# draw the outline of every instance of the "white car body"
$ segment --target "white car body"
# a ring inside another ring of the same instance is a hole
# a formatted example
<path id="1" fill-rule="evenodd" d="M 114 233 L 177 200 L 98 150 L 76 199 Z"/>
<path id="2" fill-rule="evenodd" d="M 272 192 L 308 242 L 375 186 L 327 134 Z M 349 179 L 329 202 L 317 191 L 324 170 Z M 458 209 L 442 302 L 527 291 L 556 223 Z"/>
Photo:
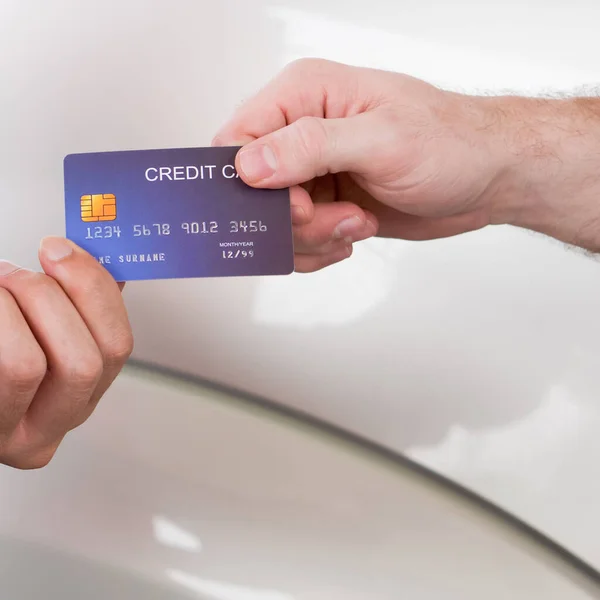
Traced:
<path id="1" fill-rule="evenodd" d="M 600 598 L 594 574 L 478 503 L 469 500 L 398 461 L 239 398 L 135 368 L 121 377 L 90 424 L 67 439 L 60 456 L 47 469 L 34 473 L 0 470 L 0 585 L 3 597 L 12 600 L 65 599 L 114 600 L 394 600 L 405 597 L 427 600 L 505 600 L 590 600 Z"/>
<path id="2" fill-rule="evenodd" d="M 316 274 L 273 278 L 132 283 L 125 291 L 136 338 L 135 361 L 251 394 L 338 428 L 409 459 L 462 486 L 523 521 L 593 569 L 600 569 L 600 479 L 597 464 L 600 448 L 599 312 L 600 282 L 598 262 L 542 237 L 511 228 L 495 228 L 451 239 L 419 244 L 377 239 L 359 244 L 351 260 Z M 0 185 L 5 213 L 0 223 L 3 257 L 35 268 L 37 245 L 43 235 L 64 233 L 62 157 L 74 152 L 206 145 L 237 106 L 292 60 L 307 55 L 404 72 L 450 88 L 473 92 L 571 93 L 600 81 L 599 5 L 588 0 L 515 2 L 375 0 L 367 4 L 350 0 L 270 0 L 203 2 L 196 0 L 29 0 L 0 0 L 0 109 L 3 116 Z M 150 519 L 172 501 L 181 517 L 190 519 L 203 494 L 188 491 L 206 462 L 194 439 L 193 419 L 209 418 L 204 408 L 196 414 L 174 391 L 157 394 L 143 376 L 124 375 L 90 423 L 73 435 L 46 474 L 22 475 L 2 470 L 2 526 L 7 535 L 102 561 L 112 559 L 144 577 L 165 561 L 144 548 L 134 516 L 138 507 Z M 68 532 L 24 499 L 27 492 L 51 497 L 57 508 L 68 495 Z M 82 484 L 81 502 L 110 504 L 99 523 L 71 497 Z M 76 482 L 86 474 L 98 479 L 121 463 L 119 479 L 96 487 Z M 257 511 L 274 482 L 261 481 L 251 489 Z M 319 485 L 326 485 L 332 470 L 312 462 Z M 287 596 L 245 594 L 215 597 L 278 600 Z M 332 489 L 305 501 L 328 504 Z M 123 498 L 106 492 L 112 484 L 125 486 Z M 92 553 L 79 533 L 91 536 L 99 546 Z M 158 437 L 161 413 L 169 427 L 159 441 Z M 118 544 L 107 534 L 114 526 L 123 537 Z M 351 557 L 342 569 L 360 574 Z M 352 543 L 340 528 L 336 544 Z M 137 472 L 142 486 L 138 496 L 132 486 Z M 550 597 L 540 588 L 528 597 Z M 145 415 L 145 396 L 155 415 Z M 356 556 L 375 551 L 367 544 Z M 360 514 L 350 501 L 349 514 Z M 10 516 L 21 505 L 17 522 Z"/>

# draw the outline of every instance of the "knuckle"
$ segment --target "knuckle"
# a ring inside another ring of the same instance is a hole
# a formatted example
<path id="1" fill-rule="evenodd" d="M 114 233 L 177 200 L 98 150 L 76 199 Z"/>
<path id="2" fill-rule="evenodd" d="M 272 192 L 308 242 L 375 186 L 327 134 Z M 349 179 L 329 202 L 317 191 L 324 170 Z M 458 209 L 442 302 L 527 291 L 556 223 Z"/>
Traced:
<path id="1" fill-rule="evenodd" d="M 120 366 L 127 362 L 134 350 L 134 339 L 131 330 L 129 329 L 109 344 L 103 349 L 106 364 L 110 366 Z"/>
<path id="2" fill-rule="evenodd" d="M 31 350 L 23 354 L 14 353 L 0 361 L 0 372 L 5 379 L 16 392 L 27 391 L 39 385 L 47 372 L 47 363 L 46 358 L 41 350 Z"/>
<path id="3" fill-rule="evenodd" d="M 224 139 L 223 133 L 219 132 L 219 133 L 214 135 L 210 143 L 211 147 L 219 147 L 223 145 L 223 137 Z"/>
<path id="4" fill-rule="evenodd" d="M 289 72 L 302 74 L 314 72 L 318 70 L 321 70 L 329 65 L 329 61 L 320 58 L 308 57 L 302 57 L 289 62 L 286 68 Z"/>
<path id="5" fill-rule="evenodd" d="M 58 446 L 51 446 L 40 450 L 30 451 L 22 451 L 13 454 L 9 452 L 4 455 L 0 456 L 0 462 L 8 466 L 18 470 L 38 470 L 49 465 L 56 453 Z"/>
<path id="6" fill-rule="evenodd" d="M 304 157 L 308 157 L 317 164 L 320 164 L 323 150 L 326 140 L 326 131 L 322 120 L 316 117 L 305 116 L 299 119 L 295 124 L 293 128 L 295 134 L 294 145 Z"/>
<path id="7" fill-rule="evenodd" d="M 284 71 L 288 73 L 292 74 L 300 72 L 304 72 L 307 68 L 309 62 L 313 59 L 303 57 L 291 61 L 285 66 Z"/>
<path id="8" fill-rule="evenodd" d="M 104 363 L 102 357 L 99 352 L 89 352 L 88 354 L 80 355 L 73 359 L 63 366 L 64 371 L 69 382 L 75 385 L 82 385 L 86 387 L 93 386 L 99 379 L 102 374 L 104 367 Z"/>
<path id="9" fill-rule="evenodd" d="M 82 414 L 80 414 L 76 417 L 69 428 L 71 432 L 72 431 L 82 426 L 88 421 L 92 414 L 95 406 L 91 408 L 88 407 Z"/>

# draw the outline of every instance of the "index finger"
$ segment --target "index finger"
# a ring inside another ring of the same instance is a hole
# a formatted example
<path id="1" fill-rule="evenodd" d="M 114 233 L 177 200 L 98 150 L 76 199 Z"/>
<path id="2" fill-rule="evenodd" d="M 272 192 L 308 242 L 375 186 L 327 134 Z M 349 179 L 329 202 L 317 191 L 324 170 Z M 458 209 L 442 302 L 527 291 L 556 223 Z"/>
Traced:
<path id="1" fill-rule="evenodd" d="M 81 316 L 105 358 L 109 360 L 116 354 L 121 354 L 121 345 L 129 345 L 123 337 L 128 337 L 130 328 L 128 317 L 121 295 L 120 287 L 108 271 L 86 252 L 67 239 L 49 237 L 44 239 L 40 247 L 40 261 L 45 272 L 59 283 Z"/>
<path id="2" fill-rule="evenodd" d="M 85 322 L 102 355 L 104 366 L 104 371 L 87 408 L 79 417 L 74 426 L 80 425 L 90 416 L 99 400 L 110 386 L 133 351 L 133 337 L 127 311 L 121 295 L 124 284 L 115 282 L 114 278 L 89 254 L 68 240 L 59 238 L 46 238 L 42 243 L 40 250 L 40 261 L 45 271 L 59 283 Z"/>
<path id="3" fill-rule="evenodd" d="M 318 59 L 301 59 L 290 64 L 257 94 L 242 105 L 236 112 L 230 121 L 221 128 L 213 140 L 214 146 L 243 145 L 284 127 L 304 117 L 317 117 L 322 118 L 347 116 L 339 113 L 348 105 L 344 100 L 353 98 L 353 78 L 346 77 L 348 66 Z"/>

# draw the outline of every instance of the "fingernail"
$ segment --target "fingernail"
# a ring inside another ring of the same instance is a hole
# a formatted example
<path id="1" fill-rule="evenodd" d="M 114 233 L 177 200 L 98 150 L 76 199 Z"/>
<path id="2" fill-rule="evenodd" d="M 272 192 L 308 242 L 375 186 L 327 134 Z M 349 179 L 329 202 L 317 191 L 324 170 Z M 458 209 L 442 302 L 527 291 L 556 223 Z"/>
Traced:
<path id="1" fill-rule="evenodd" d="M 374 221 L 367 219 L 366 224 L 367 231 L 368 231 L 370 236 L 374 236 L 377 232 L 377 225 Z"/>
<path id="2" fill-rule="evenodd" d="M 277 161 L 274 153 L 270 147 L 265 144 L 260 146 L 253 146 L 246 149 L 242 149 L 239 154 L 240 164 L 241 170 L 248 180 L 256 182 L 269 178 L 275 173 L 277 166 Z"/>
<path id="3" fill-rule="evenodd" d="M 306 213 L 304 209 L 302 207 L 298 206 L 293 206 L 291 207 L 292 215 L 292 221 L 295 223 L 302 223 L 306 221 Z"/>
<path id="4" fill-rule="evenodd" d="M 49 237 L 42 240 L 40 248 L 42 254 L 50 261 L 57 262 L 62 260 L 72 254 L 73 250 L 72 244 L 67 239 L 56 237 Z"/>
<path id="5" fill-rule="evenodd" d="M 365 223 L 358 216 L 354 216 L 344 220 L 339 223 L 334 232 L 334 237 L 338 239 L 352 238 L 352 236 L 359 233 L 364 229 Z"/>
<path id="6" fill-rule="evenodd" d="M 21 269 L 22 268 L 8 261 L 4 260 L 0 260 L 0 276 L 6 276 L 12 273 Z"/>

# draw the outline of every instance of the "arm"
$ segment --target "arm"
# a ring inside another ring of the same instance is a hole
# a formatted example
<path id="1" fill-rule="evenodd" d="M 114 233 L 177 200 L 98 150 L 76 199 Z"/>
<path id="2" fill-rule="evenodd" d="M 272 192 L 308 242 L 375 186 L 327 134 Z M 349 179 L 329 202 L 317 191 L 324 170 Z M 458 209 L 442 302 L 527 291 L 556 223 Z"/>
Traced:
<path id="1" fill-rule="evenodd" d="M 490 110 L 498 115 L 492 138 L 496 138 L 497 151 L 505 154 L 505 168 L 499 180 L 494 202 L 503 208 L 498 212 L 498 221 L 537 231 L 593 252 L 600 252 L 600 98 L 578 98 L 566 100 L 546 100 L 519 98 L 498 98 L 490 100 Z"/>
<path id="2" fill-rule="evenodd" d="M 294 62 L 252 99 L 242 106 L 218 134 L 214 144 L 244 145 L 237 157 L 238 172 L 247 184 L 258 187 L 290 187 L 295 229 L 297 271 L 310 272 L 349 257 L 354 243 L 375 235 L 413 240 L 425 240 L 460 234 L 494 224 L 509 224 L 534 230 L 593 251 L 600 251 L 600 167 L 600 99 L 551 100 L 514 97 L 477 97 L 446 92 L 417 79 L 404 75 L 311 59 Z"/>

